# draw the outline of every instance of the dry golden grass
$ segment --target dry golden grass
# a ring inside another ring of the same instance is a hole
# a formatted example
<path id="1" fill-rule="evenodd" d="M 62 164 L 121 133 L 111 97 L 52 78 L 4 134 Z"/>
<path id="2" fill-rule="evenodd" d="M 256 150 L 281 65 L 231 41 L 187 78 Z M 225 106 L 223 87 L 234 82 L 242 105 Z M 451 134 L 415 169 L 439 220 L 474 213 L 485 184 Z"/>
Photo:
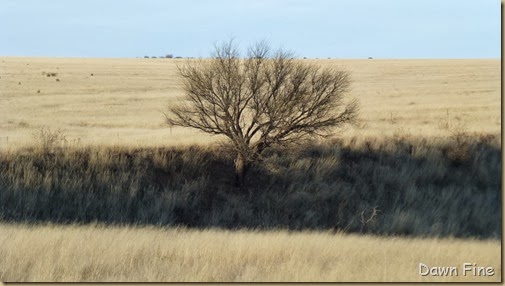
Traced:
<path id="1" fill-rule="evenodd" d="M 0 228 L 0 280 L 7 281 L 464 281 L 501 281 L 500 240 L 423 239 L 348 235 L 312 232 L 290 233 L 283 231 L 265 232 L 173 229 L 97 226 L 32 226 L 2 224 Z M 219 139 L 185 129 L 169 129 L 164 123 L 162 111 L 181 94 L 176 75 L 176 65 L 185 61 L 174 59 L 57 59 L 0 57 L 0 148 L 15 149 L 23 145 L 32 145 L 32 134 L 47 126 L 54 130 L 61 128 L 70 143 L 99 146 L 118 145 L 147 147 L 172 145 L 203 144 Z M 500 59 L 490 60 L 313 60 L 321 65 L 341 67 L 351 71 L 354 83 L 351 94 L 361 101 L 360 123 L 355 127 L 349 127 L 342 136 L 352 138 L 395 136 L 435 137 L 447 135 L 461 127 L 472 133 L 499 134 L 501 121 L 500 106 Z M 420 261 L 433 266 L 460 266 L 465 262 L 494 267 L 496 274 L 491 277 L 419 277 L 417 268 Z M 421 147 L 413 156 L 424 151 Z"/>
<path id="2" fill-rule="evenodd" d="M 499 282 L 501 276 L 500 253 L 500 242 L 495 240 L 421 239 L 347 235 L 324 232 L 307 232 L 291 233 L 284 231 L 265 232 L 212 230 L 162 229 L 150 227 L 56 226 L 42 226 L 10 225 L 2 224 L 0 228 L 0 280 L 5 281 L 214 281 L 444 281 Z M 480 266 L 492 266 L 496 275 L 483 277 L 465 276 L 460 271 L 458 276 L 423 277 L 418 274 L 419 262 L 432 266 L 456 266 L 461 269 L 463 262 L 476 263 Z"/>
<path id="3" fill-rule="evenodd" d="M 70 141 L 96 145 L 118 145 L 155 146 L 210 142 L 218 138 L 190 130 L 175 128 L 171 130 L 165 125 L 162 111 L 182 93 L 178 85 L 176 65 L 185 63 L 185 59 L 64 59 L 0 57 L 0 129 L 0 147 L 13 147 L 30 143 L 32 133 L 45 125 L 53 129 L 62 128 Z M 464 126 L 471 132 L 500 133 L 500 60 L 485 60 L 309 60 L 321 65 L 339 67 L 351 71 L 353 83 L 351 95 L 358 98 L 361 103 L 360 122 L 357 127 L 348 127 L 343 136 L 381 136 L 402 133 L 424 136 L 446 136 L 453 126 Z"/>

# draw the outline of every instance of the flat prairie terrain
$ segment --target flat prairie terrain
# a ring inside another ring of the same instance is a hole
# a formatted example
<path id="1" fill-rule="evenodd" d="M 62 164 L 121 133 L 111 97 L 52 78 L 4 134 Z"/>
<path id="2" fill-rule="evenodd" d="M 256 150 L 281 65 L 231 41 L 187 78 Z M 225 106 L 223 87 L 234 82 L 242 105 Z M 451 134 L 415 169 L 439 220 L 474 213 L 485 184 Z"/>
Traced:
<path id="1" fill-rule="evenodd" d="M 15 147 L 30 143 L 33 132 L 44 126 L 54 129 L 61 129 L 69 141 L 95 145 L 167 146 L 192 143 L 203 144 L 219 138 L 177 127 L 170 130 L 164 122 L 163 110 L 182 95 L 177 75 L 177 66 L 185 63 L 186 59 L 88 59 L 0 57 L 0 147 Z M 356 126 L 348 126 L 340 135 L 345 137 L 362 136 L 381 136 L 404 134 L 423 137 L 446 136 L 455 128 L 464 128 L 469 132 L 499 134 L 500 130 L 500 59 L 402 60 L 305 60 L 319 65 L 350 70 L 353 83 L 350 96 L 358 98 L 361 106 L 360 121 Z"/>
<path id="2" fill-rule="evenodd" d="M 182 128 L 170 128 L 165 124 L 163 112 L 183 95 L 176 67 L 185 63 L 187 59 L 88 59 L 0 57 L 0 280 L 15 282 L 42 281 L 90 282 L 113 281 L 358 281 L 435 282 L 442 281 L 501 282 L 501 246 L 502 200 L 500 59 L 404 60 L 300 60 L 350 71 L 353 84 L 349 95 L 361 101 L 358 123 L 336 131 L 333 139 L 308 143 L 295 148 L 266 150 L 262 163 L 251 167 L 249 193 L 233 188 L 233 158 L 227 150 L 211 145 L 220 138 Z M 61 130 L 68 145 L 53 150 L 38 148 L 37 134 L 44 130 Z M 420 276 L 419 262 L 434 267 L 457 267 L 457 276 Z M 462 263 L 474 263 L 479 267 L 494 267 L 494 276 L 463 275 Z"/>
<path id="3" fill-rule="evenodd" d="M 93 225 L 83 226 L 25 226 L 0 225 L 0 280 L 5 281 L 102 281 L 132 281 L 136 282 L 171 281 L 183 282 L 216 281 L 254 282 L 275 281 L 305 282 L 310 281 L 363 281 L 384 282 L 391 281 L 414 282 L 454 282 L 458 281 L 477 282 L 497 282 L 501 280 L 500 241 L 445 239 L 427 239 L 347 235 L 324 232 L 289 232 L 281 230 L 269 232 L 208 230 L 168 229 L 149 227 L 121 227 Z M 434 267 L 456 267 L 458 275 L 446 276 L 419 276 L 419 263 Z M 494 267 L 494 276 L 474 276 L 472 271 L 462 272 L 463 263 L 473 263 L 481 267 Z"/>

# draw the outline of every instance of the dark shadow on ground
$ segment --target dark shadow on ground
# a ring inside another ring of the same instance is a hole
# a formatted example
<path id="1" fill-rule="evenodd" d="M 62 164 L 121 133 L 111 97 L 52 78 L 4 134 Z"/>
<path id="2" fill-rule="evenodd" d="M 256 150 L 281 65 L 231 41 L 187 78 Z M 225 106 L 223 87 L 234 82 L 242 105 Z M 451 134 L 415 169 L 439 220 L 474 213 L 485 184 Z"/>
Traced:
<path id="1" fill-rule="evenodd" d="M 501 150 L 495 138 L 477 137 L 456 143 L 449 140 L 411 140 L 397 139 L 378 141 L 374 139 L 306 144 L 295 148 L 266 150 L 261 163 L 253 166 L 249 172 L 246 189 L 240 190 L 233 187 L 233 159 L 229 152 L 200 147 L 128 150 L 124 149 L 83 149 L 42 152 L 27 149 L 14 154 L 0 153 L 0 216 L 2 221 L 32 223 L 50 222 L 59 224 L 95 222 L 118 225 L 179 225 L 198 228 L 216 227 L 228 229 L 250 228 L 255 229 L 324 230 L 406 236 L 501 238 Z"/>

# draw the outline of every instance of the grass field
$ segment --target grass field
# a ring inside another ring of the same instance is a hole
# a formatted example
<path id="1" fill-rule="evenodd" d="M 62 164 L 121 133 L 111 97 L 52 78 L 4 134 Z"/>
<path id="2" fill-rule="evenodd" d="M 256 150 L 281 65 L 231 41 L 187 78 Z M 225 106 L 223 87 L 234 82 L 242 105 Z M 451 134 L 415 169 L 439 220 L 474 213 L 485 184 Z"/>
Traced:
<path id="1" fill-rule="evenodd" d="M 262 164 L 253 166 L 249 175 L 249 193 L 241 193 L 233 188 L 233 155 L 213 144 L 220 138 L 184 129 L 166 127 L 162 112 L 181 95 L 175 68 L 185 59 L 60 59 L 0 57 L 0 281 L 472 281 L 501 281 L 501 225 L 502 219 L 501 166 L 500 60 L 306 60 L 322 65 L 338 66 L 351 71 L 353 82 L 351 95 L 361 100 L 359 123 L 339 131 L 330 140 L 309 142 L 298 147 L 266 150 Z M 459 276 L 425 277 L 419 275 L 418 263 L 434 266 L 458 266 Z M 494 267 L 496 275 L 488 277 L 463 276 L 461 270 L 463 262 Z M 48 134 L 62 134 L 66 139 L 46 144 Z"/>
<path id="2" fill-rule="evenodd" d="M 239 230 L 239 231 L 171 229 L 148 227 L 116 227 L 96 225 L 78 226 L 45 226 L 7 225 L 0 225 L 0 255 L 0 280 L 5 281 L 168 281 L 186 282 L 209 281 L 290 281 L 295 282 L 318 281 L 410 281 L 444 281 L 499 282 L 501 277 L 499 241 L 446 239 L 428 239 L 347 235 L 324 232 L 289 232 L 281 230 L 269 232 Z M 419 275 L 419 262 L 431 266 L 457 266 L 458 276 L 425 277 Z M 470 270 L 464 277 L 461 267 L 463 263 L 475 263 L 479 266 L 495 268 L 494 276 L 474 276 Z"/>
<path id="3" fill-rule="evenodd" d="M 13 148 L 25 144 L 30 144 L 32 133 L 44 126 L 63 129 L 69 141 L 98 145 L 117 145 L 160 146 L 210 142 L 209 136 L 189 130 L 176 128 L 170 130 L 164 123 L 163 112 L 171 102 L 181 95 L 176 72 L 176 65 L 185 63 L 186 59 L 74 59 L 18 58 L 0 57 L 0 129 L 0 146 Z M 306 60 L 325 66 L 335 66 L 349 70 L 353 81 L 351 95 L 359 99 L 361 104 L 360 124 L 348 128 L 342 135 L 347 137 L 380 136 L 404 133 L 425 137 L 434 136 L 446 136 L 453 126 L 463 126 L 471 132 L 500 134 L 500 60 L 484 60 Z"/>

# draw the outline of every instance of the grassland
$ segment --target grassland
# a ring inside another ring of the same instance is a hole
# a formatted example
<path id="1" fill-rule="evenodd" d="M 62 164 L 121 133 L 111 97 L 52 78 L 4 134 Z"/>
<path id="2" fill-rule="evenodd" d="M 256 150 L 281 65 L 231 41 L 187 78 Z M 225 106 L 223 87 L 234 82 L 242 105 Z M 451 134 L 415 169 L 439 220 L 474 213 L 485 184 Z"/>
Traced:
<path id="1" fill-rule="evenodd" d="M 354 83 L 351 95 L 361 100 L 360 122 L 335 134 L 333 139 L 309 142 L 290 148 L 273 148 L 265 151 L 263 162 L 251 168 L 245 193 L 233 188 L 233 158 L 224 146 L 218 147 L 219 138 L 179 128 L 169 129 L 164 125 L 162 111 L 180 95 L 175 66 L 184 60 L 152 59 L 56 59 L 0 57 L 0 242 L 0 279 L 9 281 L 298 281 L 500 281 L 500 253 L 502 197 L 501 193 L 500 60 L 315 60 L 318 64 L 340 66 L 351 71 Z M 437 266 L 458 266 L 465 262 L 492 265 L 497 271 L 494 277 L 420 277 L 416 268 L 419 262 Z M 59 128 L 66 139 L 48 143 L 48 138 Z"/>
<path id="2" fill-rule="evenodd" d="M 141 224 L 206 228 L 213 227 L 232 229 L 249 228 L 269 230 L 283 228 L 296 230 L 319 229 L 387 235 L 443 236 L 499 238 L 501 226 L 500 159 L 499 138 L 482 137 L 477 139 L 469 138 L 457 145 L 456 140 L 437 141 L 397 139 L 372 139 L 311 143 L 286 150 L 281 148 L 265 151 L 263 162 L 252 167 L 247 179 L 247 191 L 234 188 L 233 155 L 219 147 L 109 148 L 90 147 L 79 149 L 72 148 L 49 151 L 41 149 L 30 149 L 0 154 L 0 214 L 4 221 L 19 222 L 89 223 L 95 221 L 110 224 Z M 374 209 L 379 211 L 376 216 L 372 216 Z"/>
<path id="3" fill-rule="evenodd" d="M 184 63 L 184 59 L 62 59 L 0 57 L 0 129 L 0 148 L 30 145 L 32 133 L 44 126 L 63 129 L 69 140 L 83 144 L 108 145 L 161 146 L 174 145 L 205 144 L 219 139 L 185 129 L 175 128 L 171 130 L 165 125 L 162 113 L 171 102 L 181 95 L 176 74 L 176 65 Z M 500 60 L 309 60 L 321 65 L 341 67 L 351 72 L 353 82 L 351 96 L 357 97 L 361 103 L 360 125 L 348 128 L 341 136 L 352 137 L 374 136 L 379 137 L 405 133 L 424 137 L 447 136 L 451 127 L 462 125 L 470 132 L 499 134 L 501 121 L 500 108 Z"/>
<path id="4" fill-rule="evenodd" d="M 2 224 L 0 230 L 0 280 L 7 281 L 158 281 L 195 282 L 200 281 L 291 281 L 296 282 L 319 281 L 421 281 L 446 281 L 499 282 L 501 277 L 500 253 L 495 251 L 501 247 L 499 241 L 447 239 L 427 239 L 347 235 L 324 232 L 289 232 L 281 230 L 266 232 L 241 230 L 237 231 L 209 230 L 167 229 L 156 227 L 115 227 L 99 225 L 73 226 L 46 225 L 42 226 L 12 225 Z M 458 276 L 423 277 L 418 274 L 420 262 L 432 266 L 458 266 Z M 466 262 L 495 268 L 494 276 L 465 276 L 461 271 L 461 265 Z"/>

